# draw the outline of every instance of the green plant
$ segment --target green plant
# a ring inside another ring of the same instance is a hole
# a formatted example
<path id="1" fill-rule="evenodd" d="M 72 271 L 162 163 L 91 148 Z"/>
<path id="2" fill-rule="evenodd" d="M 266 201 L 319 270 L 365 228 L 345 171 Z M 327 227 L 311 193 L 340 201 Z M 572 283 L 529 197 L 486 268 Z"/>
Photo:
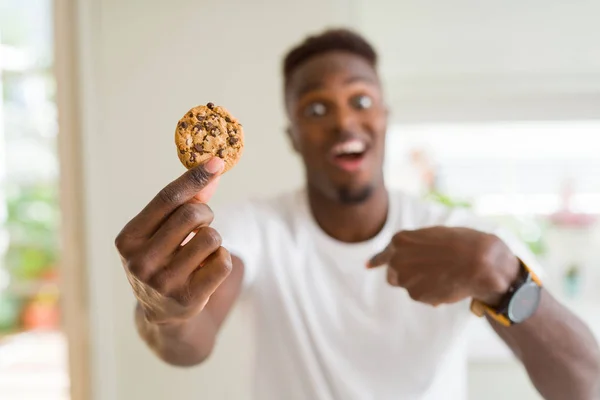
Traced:
<path id="1" fill-rule="evenodd" d="M 448 207 L 457 208 L 471 208 L 472 204 L 468 201 L 457 199 L 445 194 L 435 190 L 432 190 L 425 195 L 425 199 L 439 203 L 444 205 Z"/>
<path id="2" fill-rule="evenodd" d="M 36 279 L 55 266 L 58 253 L 58 197 L 55 183 L 22 186 L 14 185 L 8 190 L 7 203 L 7 218 L 5 222 L 5 228 L 9 235 L 10 240 L 6 256 L 6 266 L 13 278 L 19 280 Z"/>

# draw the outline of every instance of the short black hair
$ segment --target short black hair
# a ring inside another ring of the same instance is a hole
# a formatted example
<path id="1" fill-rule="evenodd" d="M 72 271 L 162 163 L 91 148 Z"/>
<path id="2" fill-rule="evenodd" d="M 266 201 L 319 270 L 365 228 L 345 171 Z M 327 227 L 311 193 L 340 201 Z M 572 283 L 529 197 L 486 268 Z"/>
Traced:
<path id="1" fill-rule="evenodd" d="M 315 56 L 334 51 L 343 51 L 348 52 L 363 58 L 374 68 L 376 68 L 378 56 L 372 45 L 363 37 L 355 32 L 345 28 L 337 28 L 335 29 L 328 29 L 317 35 L 309 36 L 302 42 L 290 50 L 286 55 L 283 62 L 284 86 L 287 87 L 291 75 L 298 67 L 311 58 Z"/>

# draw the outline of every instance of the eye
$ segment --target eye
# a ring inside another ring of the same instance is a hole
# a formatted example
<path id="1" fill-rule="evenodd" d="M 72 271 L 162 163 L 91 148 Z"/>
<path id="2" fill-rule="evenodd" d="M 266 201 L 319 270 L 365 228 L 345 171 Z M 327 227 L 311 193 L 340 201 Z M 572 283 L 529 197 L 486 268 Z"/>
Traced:
<path id="1" fill-rule="evenodd" d="M 318 102 L 313 102 L 306 107 L 305 112 L 306 116 L 313 117 L 320 117 L 324 116 L 327 112 L 327 108 L 324 103 Z"/>
<path id="2" fill-rule="evenodd" d="M 360 110 L 367 109 L 371 108 L 373 104 L 373 100 L 370 96 L 364 95 L 359 95 L 351 98 L 350 102 L 352 106 L 356 109 Z"/>

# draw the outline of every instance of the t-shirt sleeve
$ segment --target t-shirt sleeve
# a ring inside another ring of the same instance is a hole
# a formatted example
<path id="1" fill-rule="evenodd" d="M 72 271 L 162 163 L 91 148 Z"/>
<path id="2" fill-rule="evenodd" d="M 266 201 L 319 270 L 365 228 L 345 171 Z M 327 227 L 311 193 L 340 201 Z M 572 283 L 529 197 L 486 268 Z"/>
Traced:
<path id="1" fill-rule="evenodd" d="M 228 250 L 231 254 L 241 259 L 244 265 L 243 289 L 245 290 L 249 288 L 255 279 L 261 253 L 261 235 L 259 222 L 258 207 L 250 201 L 245 203 L 211 206 L 214 214 L 214 219 L 211 225 L 222 237 L 222 246 Z"/>

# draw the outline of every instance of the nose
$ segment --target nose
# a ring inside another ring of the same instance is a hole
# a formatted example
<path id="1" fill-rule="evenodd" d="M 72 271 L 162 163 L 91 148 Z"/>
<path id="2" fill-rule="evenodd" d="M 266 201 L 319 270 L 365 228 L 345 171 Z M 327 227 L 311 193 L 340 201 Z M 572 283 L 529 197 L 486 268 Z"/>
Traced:
<path id="1" fill-rule="evenodd" d="M 342 106 L 337 108 L 334 114 L 333 125 L 333 129 L 337 135 L 338 134 L 346 132 L 352 132 L 356 130 L 358 122 L 356 112 L 347 106 Z"/>

